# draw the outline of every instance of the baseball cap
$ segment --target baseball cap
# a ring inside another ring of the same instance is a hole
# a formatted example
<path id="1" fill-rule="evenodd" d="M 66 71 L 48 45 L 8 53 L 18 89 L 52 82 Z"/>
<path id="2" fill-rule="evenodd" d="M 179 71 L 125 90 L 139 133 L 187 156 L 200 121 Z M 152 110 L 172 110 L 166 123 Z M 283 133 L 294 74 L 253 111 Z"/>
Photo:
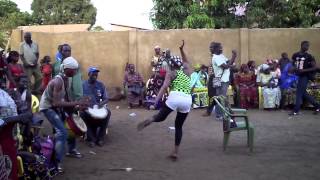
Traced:
<path id="1" fill-rule="evenodd" d="M 100 72 L 100 70 L 96 67 L 89 67 L 88 69 L 88 73 L 96 72 Z"/>
<path id="2" fill-rule="evenodd" d="M 3 51 L 4 51 L 4 49 L 0 47 L 0 52 Z"/>

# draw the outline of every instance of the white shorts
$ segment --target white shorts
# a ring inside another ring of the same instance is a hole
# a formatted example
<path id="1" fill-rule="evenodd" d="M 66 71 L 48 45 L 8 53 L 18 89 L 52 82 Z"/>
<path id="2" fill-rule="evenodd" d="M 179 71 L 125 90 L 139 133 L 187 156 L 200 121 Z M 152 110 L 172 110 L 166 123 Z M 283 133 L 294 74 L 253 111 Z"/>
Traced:
<path id="1" fill-rule="evenodd" d="M 169 94 L 168 98 L 166 101 L 166 105 L 171 109 L 177 111 L 181 113 L 187 113 L 190 111 L 192 103 L 192 98 L 190 94 L 186 94 L 182 92 L 175 91 L 171 91 Z"/>

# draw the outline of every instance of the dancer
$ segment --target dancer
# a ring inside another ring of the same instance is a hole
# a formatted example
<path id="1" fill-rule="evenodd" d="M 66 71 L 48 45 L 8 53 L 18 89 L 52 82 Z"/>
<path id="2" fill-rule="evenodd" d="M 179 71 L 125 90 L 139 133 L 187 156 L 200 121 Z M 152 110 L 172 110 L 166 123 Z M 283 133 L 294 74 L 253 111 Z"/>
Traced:
<path id="1" fill-rule="evenodd" d="M 172 56 L 169 62 L 170 68 L 166 75 L 164 84 L 163 85 L 155 100 L 156 104 L 162 97 L 168 87 L 170 86 L 170 92 L 165 104 L 161 109 L 158 114 L 139 123 L 137 127 L 139 131 L 151 124 L 151 123 L 164 121 L 171 112 L 175 110 L 177 111 L 177 114 L 175 122 L 175 144 L 173 152 L 168 156 L 173 160 L 177 160 L 178 156 L 178 150 L 182 137 L 182 128 L 183 124 L 187 117 L 191 107 L 192 102 L 191 93 L 191 78 L 190 78 L 192 71 L 183 49 L 184 47 L 184 40 L 182 40 L 182 44 L 179 48 L 181 53 L 182 59 L 178 56 Z"/>

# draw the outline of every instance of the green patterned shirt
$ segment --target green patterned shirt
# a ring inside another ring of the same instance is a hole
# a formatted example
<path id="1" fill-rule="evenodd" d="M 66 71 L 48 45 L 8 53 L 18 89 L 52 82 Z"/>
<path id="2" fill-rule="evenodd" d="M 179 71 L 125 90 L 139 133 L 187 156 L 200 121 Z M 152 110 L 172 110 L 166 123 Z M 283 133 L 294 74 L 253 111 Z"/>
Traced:
<path id="1" fill-rule="evenodd" d="M 178 69 L 176 78 L 172 81 L 170 89 L 173 91 L 183 92 L 187 94 L 190 94 L 191 88 L 191 78 L 182 71 L 184 70 L 179 70 Z"/>

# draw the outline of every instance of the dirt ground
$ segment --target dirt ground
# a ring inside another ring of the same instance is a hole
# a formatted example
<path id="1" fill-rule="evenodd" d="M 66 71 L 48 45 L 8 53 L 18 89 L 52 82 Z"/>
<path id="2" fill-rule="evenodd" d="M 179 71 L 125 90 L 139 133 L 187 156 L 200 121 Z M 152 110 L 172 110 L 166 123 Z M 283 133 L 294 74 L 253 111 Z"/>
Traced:
<path id="1" fill-rule="evenodd" d="M 255 142 L 254 153 L 250 154 L 246 144 L 246 135 L 244 131 L 232 133 L 226 152 L 222 152 L 222 122 L 217 121 L 212 117 L 202 117 L 203 110 L 192 110 L 185 123 L 184 128 L 179 160 L 175 163 L 166 158 L 172 150 L 174 142 L 174 131 L 168 129 L 174 125 L 174 116 L 173 112 L 165 122 L 154 124 L 140 132 L 136 130 L 137 123 L 156 112 L 143 109 L 127 109 L 125 102 L 111 102 L 110 107 L 112 113 L 108 136 L 104 147 L 89 148 L 82 142 L 78 143 L 80 151 L 84 154 L 84 158 L 80 159 L 65 158 L 64 166 L 66 173 L 54 179 L 63 180 L 157 180 L 218 180 L 222 179 L 255 180 L 309 180 L 320 180 L 320 115 L 313 115 L 311 111 L 304 111 L 300 117 L 289 118 L 286 111 L 270 111 L 249 110 L 250 120 L 255 125 Z M 132 172 L 118 171 L 110 171 L 110 168 L 128 168 L 133 168 Z M 128 116 L 132 112 L 136 113 L 135 117 Z M 115 106 L 120 106 L 119 110 Z"/>

